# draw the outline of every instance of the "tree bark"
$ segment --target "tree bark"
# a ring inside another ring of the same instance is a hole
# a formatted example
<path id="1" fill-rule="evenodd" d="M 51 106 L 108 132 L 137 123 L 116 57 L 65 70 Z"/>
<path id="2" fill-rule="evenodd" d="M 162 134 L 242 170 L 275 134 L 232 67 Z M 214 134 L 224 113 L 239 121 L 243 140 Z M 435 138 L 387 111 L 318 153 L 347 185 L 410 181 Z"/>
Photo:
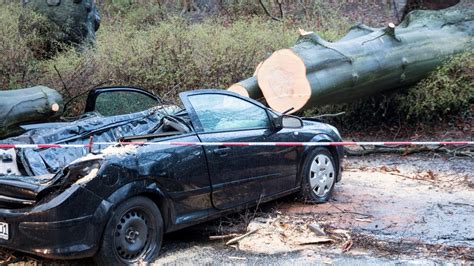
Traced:
<path id="1" fill-rule="evenodd" d="M 257 99 L 262 94 L 269 106 L 280 112 L 293 108 L 292 112 L 323 105 L 349 102 L 368 95 L 413 84 L 421 79 L 452 55 L 473 49 L 474 10 L 455 7 L 437 11 L 412 11 L 398 27 L 392 24 L 384 28 L 375 29 L 362 25 L 355 25 L 342 39 L 333 43 L 325 41 L 315 33 L 300 30 L 300 36 L 296 44 L 291 48 L 276 51 L 257 69 L 256 76 L 240 82 L 230 87 L 230 90 Z"/>
<path id="2" fill-rule="evenodd" d="M 37 86 L 30 88 L 4 91 L 0 91 L 0 138 L 3 138 L 21 131 L 18 125 L 29 123 L 47 121 L 55 118 L 62 114 L 63 102 L 61 95 L 55 90 L 42 86 Z"/>
<path id="3" fill-rule="evenodd" d="M 50 58 L 63 48 L 61 44 L 71 44 L 83 50 L 83 48 L 95 45 L 96 33 L 100 25 L 100 15 L 94 0 L 22 0 L 24 11 L 21 13 L 19 23 L 19 30 L 34 53 L 37 58 Z"/>

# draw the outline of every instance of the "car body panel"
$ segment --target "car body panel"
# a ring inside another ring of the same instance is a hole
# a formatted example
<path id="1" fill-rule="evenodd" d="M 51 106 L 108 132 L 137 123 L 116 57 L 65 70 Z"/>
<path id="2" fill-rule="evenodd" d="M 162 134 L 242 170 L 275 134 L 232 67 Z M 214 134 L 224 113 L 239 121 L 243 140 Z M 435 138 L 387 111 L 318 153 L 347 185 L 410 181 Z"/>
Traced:
<path id="1" fill-rule="evenodd" d="M 284 191 L 295 185 L 296 180 L 298 153 L 296 147 L 266 147 L 246 146 L 232 147 L 223 145 L 215 147 L 204 146 L 212 187 L 212 202 L 217 209 L 225 209 L 260 200 L 264 197 Z M 270 118 L 267 116 L 268 127 L 206 132 L 201 122 L 200 117 L 189 97 L 207 97 L 211 95 L 220 95 L 231 96 L 251 104 L 266 111 L 265 106 L 234 93 L 220 90 L 211 90 L 188 91 L 180 94 L 183 103 L 194 123 L 193 125 L 196 130 L 201 141 L 206 142 L 288 142 L 297 140 L 292 129 L 277 130 L 271 127 Z"/>
<path id="2" fill-rule="evenodd" d="M 144 196 L 153 200 L 161 211 L 166 233 L 205 221 L 298 191 L 302 183 L 301 174 L 306 157 L 313 147 L 258 146 L 142 145 L 97 146 L 92 150 L 81 148 L 73 150 L 49 149 L 21 149 L 16 152 L 24 175 L 0 176 L 0 196 L 15 196 L 26 203 L 13 204 L 0 199 L 0 220 L 8 223 L 10 227 L 10 240 L 0 240 L 0 246 L 6 247 L 50 258 L 75 258 L 91 256 L 98 250 L 102 233 L 109 218 L 118 204 L 134 196 Z M 180 94 L 185 110 L 175 107 L 163 111 L 165 106 L 131 114 L 106 117 L 94 114 L 73 122 L 57 124 L 30 125 L 24 134 L 0 141 L 0 143 L 88 143 L 93 136 L 94 141 L 111 142 L 120 140 L 124 142 L 137 140 L 149 142 L 171 141 L 180 142 L 302 142 L 341 141 L 340 136 L 324 123 L 305 120 L 302 128 L 277 128 L 272 119 L 278 115 L 258 102 L 224 90 L 200 90 Z M 229 95 L 268 111 L 269 125 L 262 128 L 243 128 L 236 130 L 205 131 L 188 97 L 210 94 Z M 342 147 L 328 147 L 333 155 L 338 169 L 338 181 L 341 173 Z"/>
<path id="3" fill-rule="evenodd" d="M 212 184 L 212 199 L 215 207 L 221 209 L 231 208 L 248 202 L 257 200 L 268 195 L 286 190 L 290 187 L 294 186 L 296 178 L 296 166 L 298 155 L 296 151 L 296 147 L 273 147 L 241 146 L 231 147 L 223 145 L 224 146 L 208 146 L 204 147 L 208 162 L 209 172 Z M 202 133 L 198 135 L 203 142 L 252 142 L 279 141 L 288 141 L 291 139 L 284 137 L 288 134 L 278 134 L 270 133 L 268 129 L 257 129 L 237 132 Z M 224 154 L 216 152 L 224 150 Z"/>

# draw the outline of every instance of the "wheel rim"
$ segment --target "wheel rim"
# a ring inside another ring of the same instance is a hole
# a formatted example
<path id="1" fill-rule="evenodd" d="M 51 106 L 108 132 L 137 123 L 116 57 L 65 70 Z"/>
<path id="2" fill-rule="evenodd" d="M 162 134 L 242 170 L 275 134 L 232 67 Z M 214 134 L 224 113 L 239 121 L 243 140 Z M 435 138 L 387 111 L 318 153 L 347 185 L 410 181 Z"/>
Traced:
<path id="1" fill-rule="evenodd" d="M 329 192 L 334 182 L 335 176 L 335 172 L 333 163 L 330 157 L 324 154 L 318 154 L 313 160 L 311 166 L 309 174 L 309 178 L 311 189 L 318 197 L 322 197 L 326 196 Z"/>
<path id="2" fill-rule="evenodd" d="M 151 217 L 146 210 L 139 208 L 132 208 L 123 214 L 115 227 L 114 236 L 115 236 L 114 247 L 116 254 L 123 260 L 128 263 L 132 263 L 142 259 L 155 247 L 156 243 L 152 239 L 155 233 L 156 234 Z"/>

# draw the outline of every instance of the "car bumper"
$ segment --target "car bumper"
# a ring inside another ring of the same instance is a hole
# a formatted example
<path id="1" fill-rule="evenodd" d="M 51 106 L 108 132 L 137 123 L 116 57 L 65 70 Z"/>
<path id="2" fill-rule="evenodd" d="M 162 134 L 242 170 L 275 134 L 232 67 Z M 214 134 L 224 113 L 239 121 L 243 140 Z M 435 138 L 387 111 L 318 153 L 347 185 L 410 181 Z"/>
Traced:
<path id="1" fill-rule="evenodd" d="M 106 214 L 108 210 L 108 204 L 104 201 L 98 200 L 90 200 L 90 192 L 88 193 L 79 193 L 81 196 L 75 200 L 81 200 L 89 204 L 77 205 L 76 209 L 72 209 L 68 200 L 61 202 L 59 205 L 49 204 L 40 205 L 28 210 L 0 209 L 0 222 L 8 223 L 8 239 L 0 239 L 0 247 L 11 249 L 52 259 L 73 259 L 93 256 L 97 252 L 102 232 L 106 222 Z M 89 203 L 82 198 L 89 196 Z M 82 213 L 77 216 L 76 213 Z"/>
<path id="2" fill-rule="evenodd" d="M 86 216 L 69 220 L 50 222 L 15 222 L 8 219 L 1 219 L 9 225 L 9 240 L 0 239 L 0 246 L 47 258 L 55 259 L 78 258 L 93 256 L 97 250 L 97 225 L 92 224 L 93 216 Z"/>

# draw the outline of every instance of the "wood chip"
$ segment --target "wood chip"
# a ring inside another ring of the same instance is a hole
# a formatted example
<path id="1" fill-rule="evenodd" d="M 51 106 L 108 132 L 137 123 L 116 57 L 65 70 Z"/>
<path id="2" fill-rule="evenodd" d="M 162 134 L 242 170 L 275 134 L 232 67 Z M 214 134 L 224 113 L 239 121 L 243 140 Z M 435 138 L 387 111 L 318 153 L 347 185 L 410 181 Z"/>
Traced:
<path id="1" fill-rule="evenodd" d="M 230 240 L 226 243 L 226 245 L 230 245 L 234 244 L 238 242 L 244 238 L 258 231 L 258 229 L 253 229 L 255 230 L 250 231 L 245 234 L 238 237 L 236 237 Z"/>
<path id="2" fill-rule="evenodd" d="M 230 259 L 239 260 L 245 260 L 248 258 L 242 257 L 229 256 L 228 258 Z"/>
<path id="3" fill-rule="evenodd" d="M 363 222 L 369 222 L 369 223 L 373 221 L 370 219 L 355 218 L 356 221 Z"/>
<path id="4" fill-rule="evenodd" d="M 344 253 L 345 253 L 349 251 L 353 245 L 353 241 L 350 239 L 348 240 L 343 244 L 341 248 L 343 254 Z"/>
<path id="5" fill-rule="evenodd" d="M 326 234 L 323 229 L 318 225 L 320 224 L 308 224 L 307 227 L 314 233 L 318 236 L 326 236 Z"/>
<path id="6" fill-rule="evenodd" d="M 319 244 L 330 243 L 334 242 L 334 239 L 326 237 L 319 237 L 317 238 L 310 238 L 304 241 L 299 242 L 298 245 L 304 245 Z"/>
<path id="7" fill-rule="evenodd" d="M 240 234 L 233 233 L 232 234 L 222 235 L 213 236 L 209 236 L 209 240 L 220 240 L 230 238 L 238 237 L 239 235 Z"/>

